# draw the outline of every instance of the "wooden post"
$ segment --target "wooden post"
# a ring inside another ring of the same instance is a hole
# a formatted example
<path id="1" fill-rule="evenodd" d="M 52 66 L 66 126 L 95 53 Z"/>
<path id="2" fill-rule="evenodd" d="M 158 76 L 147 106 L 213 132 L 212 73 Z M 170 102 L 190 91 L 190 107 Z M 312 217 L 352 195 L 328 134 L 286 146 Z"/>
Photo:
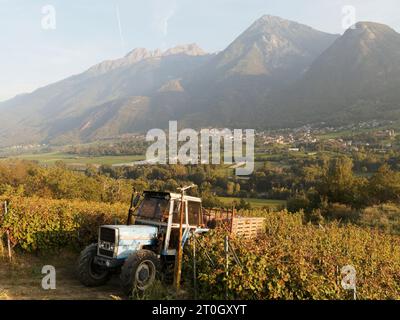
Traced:
<path id="1" fill-rule="evenodd" d="M 6 231 L 7 241 L 8 255 L 10 263 L 12 260 L 12 253 L 11 248 L 10 237 L 9 230 Z M 8 202 L 4 201 L 4 218 L 6 218 L 8 214 L 8 210 L 7 203 Z"/>
<path id="2" fill-rule="evenodd" d="M 230 233 L 232 234 L 233 229 L 233 225 L 235 214 L 235 206 L 232 206 L 232 211 L 230 225 Z"/>
<path id="3" fill-rule="evenodd" d="M 181 193 L 180 215 L 179 236 L 178 246 L 176 254 L 175 264 L 175 268 L 174 285 L 177 292 L 178 293 L 180 289 L 181 272 L 182 262 L 182 232 L 183 228 L 184 202 L 184 190 L 182 190 Z"/>
<path id="4" fill-rule="evenodd" d="M 196 243 L 195 234 L 194 231 L 192 235 L 193 247 L 193 276 L 194 294 L 194 299 L 197 300 L 197 281 L 196 256 Z"/>
<path id="5" fill-rule="evenodd" d="M 229 237 L 227 236 L 225 236 L 224 246 L 225 256 L 225 268 L 226 284 L 226 288 L 225 297 L 228 301 L 228 285 L 229 267 Z"/>
<path id="6" fill-rule="evenodd" d="M 9 261 L 12 262 L 12 253 L 11 249 L 10 236 L 9 231 L 8 229 L 6 233 L 7 235 L 7 241 L 8 253 Z"/>
<path id="7" fill-rule="evenodd" d="M 184 219 L 184 209 L 186 209 L 184 205 L 184 194 L 186 190 L 196 186 L 194 185 L 184 187 L 178 189 L 181 190 L 181 200 L 180 215 L 179 236 L 178 246 L 175 259 L 174 278 L 174 284 L 176 291 L 177 295 L 178 294 L 180 289 L 181 273 L 182 264 L 183 246 L 182 235 Z"/>
<path id="8" fill-rule="evenodd" d="M 356 300 L 357 300 L 357 293 L 356 284 L 354 284 L 353 293 L 353 299 Z"/>

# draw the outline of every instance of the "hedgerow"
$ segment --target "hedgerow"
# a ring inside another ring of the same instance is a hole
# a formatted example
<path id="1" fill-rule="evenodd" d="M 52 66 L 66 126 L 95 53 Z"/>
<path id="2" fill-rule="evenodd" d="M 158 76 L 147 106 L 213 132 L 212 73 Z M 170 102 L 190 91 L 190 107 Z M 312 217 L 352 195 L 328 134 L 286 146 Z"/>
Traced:
<path id="1" fill-rule="evenodd" d="M 29 252 L 52 250 L 61 248 L 67 246 L 80 247 L 96 240 L 99 226 L 105 224 L 114 224 L 116 220 L 124 221 L 128 209 L 126 205 L 118 204 L 112 204 L 74 200 L 57 200 L 34 197 L 13 197 L 0 197 L 0 228 L 4 230 L 9 230 L 10 238 L 13 246 L 19 247 Z M 4 201 L 8 202 L 8 214 L 4 219 Z"/>

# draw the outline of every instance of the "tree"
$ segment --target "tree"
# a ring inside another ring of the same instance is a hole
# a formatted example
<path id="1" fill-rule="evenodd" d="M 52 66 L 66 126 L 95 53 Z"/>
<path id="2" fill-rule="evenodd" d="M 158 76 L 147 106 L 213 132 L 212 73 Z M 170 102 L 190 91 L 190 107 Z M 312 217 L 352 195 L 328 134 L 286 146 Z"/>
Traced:
<path id="1" fill-rule="evenodd" d="M 221 200 L 215 195 L 209 192 L 204 192 L 202 195 L 202 203 L 203 207 L 208 208 L 212 208 L 223 207 L 223 204 Z"/>
<path id="2" fill-rule="evenodd" d="M 251 204 L 243 199 L 242 197 L 239 202 L 240 203 L 236 203 L 235 207 L 237 208 L 235 209 L 242 210 L 250 210 L 251 208 Z"/>
<path id="3" fill-rule="evenodd" d="M 353 171 L 353 164 L 352 159 L 345 156 L 341 156 L 331 160 L 328 169 L 322 178 L 322 180 L 318 187 L 318 190 L 322 197 L 327 195 L 329 202 L 334 202 L 350 204 L 354 204 L 356 190 L 357 188 L 357 180 L 354 176 Z"/>
<path id="4" fill-rule="evenodd" d="M 399 202 L 400 198 L 400 173 L 392 171 L 388 165 L 384 163 L 384 165 L 380 167 L 370 180 L 368 187 L 368 193 L 370 197 L 370 203 L 373 204 L 388 202 L 390 201 Z"/>

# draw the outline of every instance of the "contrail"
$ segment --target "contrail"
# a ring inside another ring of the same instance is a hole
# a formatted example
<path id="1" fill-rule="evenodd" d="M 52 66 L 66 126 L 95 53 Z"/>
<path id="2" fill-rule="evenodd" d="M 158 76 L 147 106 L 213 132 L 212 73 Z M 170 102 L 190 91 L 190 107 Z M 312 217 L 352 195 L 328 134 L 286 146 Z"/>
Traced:
<path id="1" fill-rule="evenodd" d="M 126 53 L 125 50 L 125 42 L 122 31 L 120 15 L 119 7 L 120 6 L 116 5 L 116 13 L 118 25 L 120 35 L 121 45 L 124 53 Z"/>

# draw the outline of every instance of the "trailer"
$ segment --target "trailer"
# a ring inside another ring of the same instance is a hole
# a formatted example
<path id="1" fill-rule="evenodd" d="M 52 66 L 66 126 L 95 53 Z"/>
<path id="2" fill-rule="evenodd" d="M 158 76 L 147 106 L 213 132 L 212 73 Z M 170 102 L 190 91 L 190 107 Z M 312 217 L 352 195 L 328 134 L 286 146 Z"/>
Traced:
<path id="1" fill-rule="evenodd" d="M 238 215 L 235 208 L 228 209 L 218 208 L 214 208 L 212 209 L 203 209 L 203 220 L 208 229 L 213 229 L 219 227 L 224 229 L 229 232 L 232 237 L 240 238 L 251 239 L 255 238 L 261 235 L 265 232 L 265 218 L 259 217 L 247 217 Z"/>

